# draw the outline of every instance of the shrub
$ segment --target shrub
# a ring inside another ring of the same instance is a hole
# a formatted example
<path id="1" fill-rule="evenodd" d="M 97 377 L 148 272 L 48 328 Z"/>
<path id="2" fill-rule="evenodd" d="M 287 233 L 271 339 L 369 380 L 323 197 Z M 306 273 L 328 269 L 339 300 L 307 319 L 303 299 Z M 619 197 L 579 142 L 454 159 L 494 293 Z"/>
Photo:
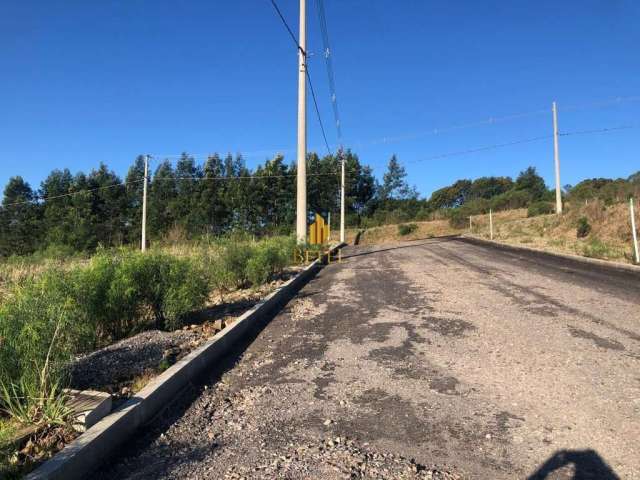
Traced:
<path id="1" fill-rule="evenodd" d="M 577 225 L 577 238 L 584 238 L 590 234 L 591 230 L 591 226 L 588 221 L 587 217 L 584 217 L 584 216 L 579 218 Z"/>
<path id="2" fill-rule="evenodd" d="M 247 269 L 246 276 L 250 283 L 255 286 L 266 282 L 275 275 L 280 274 L 290 262 L 295 245 L 295 240 L 291 238 L 284 240 L 277 238 L 265 240 L 253 250 L 253 254 L 247 263 Z"/>
<path id="3" fill-rule="evenodd" d="M 449 213 L 449 224 L 454 228 L 459 228 L 457 229 L 465 228 L 469 223 L 469 212 L 463 207 L 452 209 Z"/>
<path id="4" fill-rule="evenodd" d="M 95 291 L 94 295 L 105 298 L 104 314 L 101 319 L 107 328 L 111 323 L 113 335 L 120 337 L 141 329 L 150 321 L 154 321 L 156 328 L 168 330 L 178 328 L 186 316 L 193 311 L 204 306 L 210 290 L 209 281 L 203 269 L 197 266 L 193 260 L 186 258 L 180 258 L 160 252 L 127 252 L 116 257 L 112 260 L 106 259 L 107 264 L 112 261 L 113 270 L 109 272 L 106 268 L 106 276 L 111 275 L 111 282 L 106 291 Z M 99 260 L 96 265 L 99 269 L 106 260 Z M 117 321 L 118 313 L 123 320 Z"/>
<path id="5" fill-rule="evenodd" d="M 525 208 L 529 204 L 531 197 L 527 191 L 519 190 L 512 190 L 496 196 L 495 196 L 490 199 L 490 206 L 494 212 L 497 211 L 521 208 Z"/>
<path id="6" fill-rule="evenodd" d="M 533 203 L 528 207 L 527 216 L 530 217 L 549 214 L 554 213 L 554 208 L 552 203 L 544 201 L 539 201 Z"/>
<path id="7" fill-rule="evenodd" d="M 226 276 L 230 283 L 229 288 L 235 288 L 245 286 L 248 280 L 247 275 L 247 267 L 249 260 L 254 254 L 252 245 L 248 242 L 227 240 L 221 253 L 222 267 L 227 272 Z"/>
<path id="8" fill-rule="evenodd" d="M 418 225 L 414 223 L 409 223 L 411 224 L 402 224 L 398 225 L 398 231 L 399 235 L 404 236 L 408 235 L 414 232 L 418 229 Z"/>

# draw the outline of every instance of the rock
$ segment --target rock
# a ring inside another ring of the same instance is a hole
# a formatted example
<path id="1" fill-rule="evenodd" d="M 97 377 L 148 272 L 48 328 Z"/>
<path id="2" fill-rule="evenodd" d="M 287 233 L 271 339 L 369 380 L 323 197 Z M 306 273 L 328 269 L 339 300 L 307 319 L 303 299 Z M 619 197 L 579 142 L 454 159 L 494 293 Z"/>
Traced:
<path id="1" fill-rule="evenodd" d="M 322 423 L 326 426 L 330 425 L 332 422 L 332 420 L 328 419 L 327 419 Z"/>

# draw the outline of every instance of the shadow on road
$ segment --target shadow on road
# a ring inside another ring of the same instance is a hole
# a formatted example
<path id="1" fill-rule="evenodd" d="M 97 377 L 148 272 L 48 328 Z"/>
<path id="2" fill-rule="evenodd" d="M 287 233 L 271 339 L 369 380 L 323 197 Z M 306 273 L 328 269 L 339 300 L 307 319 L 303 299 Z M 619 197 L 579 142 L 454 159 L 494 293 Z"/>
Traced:
<path id="1" fill-rule="evenodd" d="M 527 480 L 535 480 L 556 479 L 561 478 L 564 480 L 620 480 L 620 478 L 604 460 L 600 456 L 595 450 L 560 450 L 551 457 L 534 473 Z M 554 473 L 568 465 L 573 465 L 573 473 L 571 477 L 565 476 L 557 477 Z"/>
<path id="2" fill-rule="evenodd" d="M 433 237 L 411 240 L 411 242 L 425 242 L 406 245 L 384 248 L 348 255 L 343 255 L 341 259 L 344 259 L 362 256 L 402 249 L 413 248 L 433 244 L 443 243 L 453 241 L 460 238 L 459 235 L 448 235 L 450 236 Z M 357 245 L 361 247 L 370 247 L 375 248 L 375 245 Z"/>

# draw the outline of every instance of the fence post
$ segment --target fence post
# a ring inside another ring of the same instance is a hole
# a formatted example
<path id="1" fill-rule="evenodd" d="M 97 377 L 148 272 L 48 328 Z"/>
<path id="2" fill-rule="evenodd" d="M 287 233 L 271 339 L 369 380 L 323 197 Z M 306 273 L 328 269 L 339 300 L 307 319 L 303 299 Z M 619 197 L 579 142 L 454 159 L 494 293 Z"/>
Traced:
<path id="1" fill-rule="evenodd" d="M 469 232 L 472 233 L 472 218 L 473 217 L 469 216 Z"/>
<path id="2" fill-rule="evenodd" d="M 490 239 L 493 240 L 493 226 L 492 215 L 492 211 L 490 208 L 489 215 L 490 233 Z"/>
<path id="3" fill-rule="evenodd" d="M 635 259 L 635 263 L 640 263 L 640 258 L 638 244 L 637 234 L 635 221 L 634 204 L 634 200 L 631 196 L 629 205 L 630 207 L 630 214 L 631 220 L 632 234 L 634 246 Z"/>

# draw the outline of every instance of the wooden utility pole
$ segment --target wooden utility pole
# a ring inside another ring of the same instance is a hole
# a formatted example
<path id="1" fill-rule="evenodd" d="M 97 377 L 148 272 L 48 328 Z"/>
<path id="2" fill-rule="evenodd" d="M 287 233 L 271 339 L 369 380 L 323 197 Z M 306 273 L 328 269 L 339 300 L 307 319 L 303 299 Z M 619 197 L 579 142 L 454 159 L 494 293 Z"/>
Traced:
<path id="1" fill-rule="evenodd" d="M 556 213 L 561 214 L 563 209 L 562 202 L 561 190 L 560 181 L 560 171 L 559 150 L 558 131 L 557 108 L 555 100 L 552 105 L 553 119 L 554 143 L 554 150 L 555 172 L 556 194 Z"/>
<path id="2" fill-rule="evenodd" d="M 306 0 L 300 0 L 300 12 L 299 49 L 298 53 L 299 59 L 298 93 L 298 135 L 297 158 L 297 209 L 296 236 L 298 243 L 306 243 L 307 217 L 306 165 L 306 136 L 307 132 L 306 123 L 306 18 Z"/>

